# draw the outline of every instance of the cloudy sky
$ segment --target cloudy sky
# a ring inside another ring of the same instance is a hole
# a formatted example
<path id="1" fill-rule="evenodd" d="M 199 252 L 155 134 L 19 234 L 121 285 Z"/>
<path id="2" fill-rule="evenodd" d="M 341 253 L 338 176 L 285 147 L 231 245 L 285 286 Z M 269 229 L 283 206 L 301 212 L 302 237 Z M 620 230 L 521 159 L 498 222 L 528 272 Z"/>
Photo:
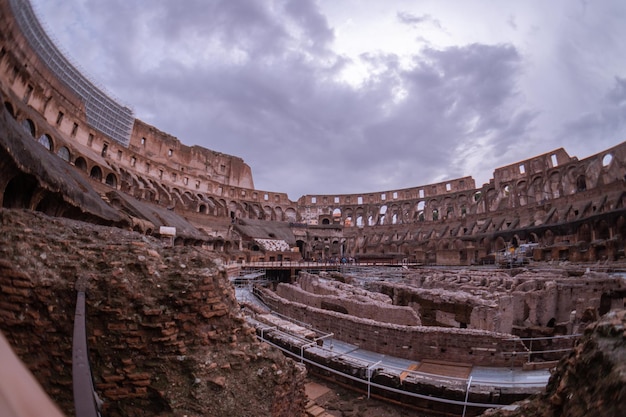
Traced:
<path id="1" fill-rule="evenodd" d="M 479 187 L 491 178 L 493 169 L 562 147 L 580 160 L 626 140 L 626 2 L 622 0 L 531 0 L 525 1 L 447 0 L 31 0 L 48 31 L 75 64 L 135 112 L 136 117 L 180 139 L 183 144 L 201 146 L 242 158 L 251 166 L 257 190 L 287 192 L 292 201 L 305 194 L 363 193 L 412 187 L 472 175 Z"/>

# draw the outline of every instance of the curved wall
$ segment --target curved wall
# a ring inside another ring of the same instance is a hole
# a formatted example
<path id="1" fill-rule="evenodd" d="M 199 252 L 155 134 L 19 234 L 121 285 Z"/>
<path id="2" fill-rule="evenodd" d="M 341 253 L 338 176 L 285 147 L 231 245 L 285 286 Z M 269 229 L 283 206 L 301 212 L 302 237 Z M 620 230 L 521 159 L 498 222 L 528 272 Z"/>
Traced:
<path id="1" fill-rule="evenodd" d="M 503 249 L 511 243 L 538 242 L 548 249 L 539 258 L 552 259 L 563 256 L 562 244 L 580 244 L 586 251 L 565 250 L 567 258 L 585 261 L 623 256 L 625 230 L 623 189 L 626 172 L 626 142 L 582 160 L 569 156 L 563 148 L 494 170 L 494 179 L 478 188 L 471 176 L 433 184 L 361 194 L 329 195 L 304 195 L 294 202 L 285 193 L 255 190 L 251 169 L 241 158 L 194 146 L 186 146 L 176 138 L 134 118 L 128 140 L 95 123 L 94 114 L 107 115 L 107 123 L 119 124 L 123 131 L 129 109 L 117 104 L 71 66 L 42 30 L 26 0 L 0 0 L 0 91 L 6 108 L 25 130 L 44 146 L 100 184 L 119 190 L 141 200 L 179 212 L 203 229 L 224 235 L 231 232 L 230 225 L 241 219 L 290 222 L 303 258 L 329 259 L 345 256 L 366 258 L 375 255 L 388 258 L 452 264 L 472 264 L 490 252 Z M 99 97 L 102 101 L 97 114 L 89 97 Z M 596 250 L 593 242 L 615 242 Z"/>

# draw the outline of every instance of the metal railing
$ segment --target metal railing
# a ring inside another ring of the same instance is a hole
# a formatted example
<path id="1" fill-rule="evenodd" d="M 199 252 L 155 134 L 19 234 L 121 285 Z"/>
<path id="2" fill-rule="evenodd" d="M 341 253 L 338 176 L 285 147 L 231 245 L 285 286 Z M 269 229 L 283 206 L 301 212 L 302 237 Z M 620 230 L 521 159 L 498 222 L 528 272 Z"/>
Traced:
<path id="1" fill-rule="evenodd" d="M 453 405 L 460 406 L 464 408 L 463 414 L 466 407 L 485 408 L 499 408 L 507 406 L 509 404 L 481 403 L 468 401 L 469 397 L 469 393 L 472 385 L 472 377 L 462 380 L 467 382 L 464 395 L 466 399 L 463 401 L 455 400 L 403 390 L 372 382 L 373 368 L 377 363 L 368 364 L 367 378 L 363 379 L 337 370 L 323 365 L 319 363 L 304 357 L 303 352 L 299 355 L 278 345 L 265 337 L 257 335 L 257 338 L 277 348 L 286 354 L 293 357 L 303 363 L 305 363 L 325 371 L 350 380 L 367 385 L 368 398 L 370 397 L 372 388 L 376 388 L 380 390 L 403 395 L 423 400 L 431 401 Z M 309 341 L 309 345 L 313 346 Z"/>

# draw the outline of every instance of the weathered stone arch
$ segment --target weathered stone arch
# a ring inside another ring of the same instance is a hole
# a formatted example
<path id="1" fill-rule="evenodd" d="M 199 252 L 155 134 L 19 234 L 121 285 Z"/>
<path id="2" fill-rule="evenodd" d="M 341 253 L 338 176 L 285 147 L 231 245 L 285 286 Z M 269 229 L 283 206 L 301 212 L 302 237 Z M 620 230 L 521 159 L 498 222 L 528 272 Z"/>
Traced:
<path id="1" fill-rule="evenodd" d="M 80 170 L 84 172 L 87 172 L 87 164 L 86 160 L 82 157 L 77 157 L 74 163 L 75 166 Z"/>
<path id="2" fill-rule="evenodd" d="M 276 213 L 276 220 L 279 221 L 285 221 L 283 212 L 282 207 L 278 206 L 274 208 L 274 212 Z"/>
<path id="3" fill-rule="evenodd" d="M 297 222 L 297 212 L 294 208 L 290 207 L 285 210 L 285 221 L 292 222 Z"/>
<path id="4" fill-rule="evenodd" d="M 16 114 L 13 106 L 9 101 L 5 101 L 4 104 L 5 108 L 14 120 L 16 118 Z"/>
<path id="5" fill-rule="evenodd" d="M 507 242 L 505 241 L 503 237 L 499 236 L 493 241 L 493 246 L 492 248 L 494 252 L 497 252 L 503 250 L 507 248 Z"/>
<path id="6" fill-rule="evenodd" d="M 3 191 L 2 207 L 7 208 L 31 209 L 30 205 L 33 194 L 37 188 L 37 181 L 35 177 L 31 175 L 21 173 L 9 180 Z"/>
<path id="7" fill-rule="evenodd" d="M 94 165 L 90 171 L 90 178 L 91 178 L 98 181 L 102 181 L 102 178 L 103 174 L 102 170 L 98 165 Z"/>
<path id="8" fill-rule="evenodd" d="M 598 221 L 595 228 L 596 228 L 596 237 L 597 239 L 608 240 L 611 238 L 611 230 L 609 225 L 606 220 L 602 219 L 602 220 Z"/>
<path id="9" fill-rule="evenodd" d="M 108 185 L 114 188 L 118 187 L 117 186 L 117 177 L 115 174 L 111 173 L 110 173 L 106 176 L 105 183 Z"/>
<path id="10" fill-rule="evenodd" d="M 53 140 L 50 135 L 46 134 L 41 134 L 38 140 L 38 143 L 42 145 L 43 147 L 52 152 L 54 151 L 54 145 Z"/>
<path id="11" fill-rule="evenodd" d="M 557 170 L 550 174 L 548 183 L 549 189 L 547 190 L 550 194 L 550 198 L 558 198 L 562 196 L 562 190 L 561 173 Z"/>
<path id="12" fill-rule="evenodd" d="M 58 149 L 57 154 L 60 158 L 67 162 L 70 162 L 71 158 L 71 155 L 69 149 L 65 146 L 63 146 Z"/>
<path id="13" fill-rule="evenodd" d="M 589 223 L 584 223 L 579 226 L 579 227 L 577 231 L 577 241 L 590 243 L 593 239 L 593 232 L 591 227 Z"/>
<path id="14" fill-rule="evenodd" d="M 585 191 L 587 188 L 586 178 L 584 174 L 580 174 L 576 179 L 576 191 L 579 192 Z"/>
<path id="15" fill-rule="evenodd" d="M 31 119 L 27 118 L 27 119 L 22 120 L 21 125 L 24 131 L 32 137 L 35 138 L 36 136 L 36 128 L 34 123 Z"/>

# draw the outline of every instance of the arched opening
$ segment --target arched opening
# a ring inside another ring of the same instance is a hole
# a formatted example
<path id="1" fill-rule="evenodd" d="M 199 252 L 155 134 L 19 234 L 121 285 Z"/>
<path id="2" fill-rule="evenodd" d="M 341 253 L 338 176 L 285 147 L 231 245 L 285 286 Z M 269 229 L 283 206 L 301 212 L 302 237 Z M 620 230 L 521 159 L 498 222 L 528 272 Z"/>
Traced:
<path id="1" fill-rule="evenodd" d="M 35 126 L 33 121 L 29 119 L 24 119 L 21 124 L 24 131 L 30 135 L 34 138 L 36 133 L 35 130 Z"/>
<path id="2" fill-rule="evenodd" d="M 607 167 L 611 164 L 613 157 L 611 153 L 607 154 L 603 157 L 602 162 L 603 167 Z"/>
<path id="3" fill-rule="evenodd" d="M 333 211 L 332 215 L 335 222 L 339 222 L 340 217 L 341 219 L 342 213 L 342 212 L 340 208 L 335 208 Z"/>
<path id="4" fill-rule="evenodd" d="M 576 181 L 576 186 L 577 192 L 581 192 L 586 190 L 586 180 L 584 176 L 585 175 L 582 175 L 578 177 Z"/>
<path id="5" fill-rule="evenodd" d="M 15 119 L 15 112 L 13 106 L 10 102 L 8 102 L 8 101 L 4 103 L 5 108 L 14 119 Z"/>
<path id="6" fill-rule="evenodd" d="M 385 223 L 385 219 L 387 210 L 388 209 L 386 205 L 382 205 L 379 210 L 379 219 L 378 224 L 382 225 Z"/>
<path id="7" fill-rule="evenodd" d="M 117 178 L 115 174 L 111 173 L 110 173 L 106 176 L 105 183 L 108 185 L 114 188 L 118 187 L 117 186 Z"/>
<path id="8" fill-rule="evenodd" d="M 84 158 L 82 157 L 78 157 L 75 161 L 75 163 L 74 163 L 76 167 L 77 168 L 82 171 L 85 172 L 87 171 L 87 164 Z"/>
<path id="9" fill-rule="evenodd" d="M 90 176 L 91 178 L 97 180 L 97 181 L 101 181 L 102 179 L 102 171 L 99 166 L 95 166 L 91 169 Z"/>
<path id="10" fill-rule="evenodd" d="M 324 225 L 328 225 L 330 224 L 330 220 L 328 218 L 324 218 L 322 221 L 323 226 Z"/>
<path id="11" fill-rule="evenodd" d="M 71 156 L 68 148 L 64 146 L 63 146 L 57 151 L 57 155 L 62 159 L 67 162 L 69 162 L 71 158 Z"/>
<path id="12" fill-rule="evenodd" d="M 297 220 L 297 214 L 296 210 L 292 208 L 289 208 L 285 210 L 285 220 L 289 222 L 296 222 Z"/>
<path id="13" fill-rule="evenodd" d="M 306 259 L 307 256 L 305 252 L 305 242 L 302 240 L 297 240 L 296 243 L 296 247 L 297 245 L 300 254 L 303 259 Z"/>
<path id="14" fill-rule="evenodd" d="M 44 134 L 39 137 L 38 142 L 45 148 L 50 151 L 52 151 L 53 148 L 52 141 L 51 137 L 47 134 Z"/>
<path id="15" fill-rule="evenodd" d="M 46 193 L 45 195 L 37 205 L 35 209 L 37 211 L 42 212 L 50 216 L 62 216 L 66 205 L 61 195 L 57 193 Z"/>
<path id="16" fill-rule="evenodd" d="M 28 210 L 32 196 L 37 186 L 37 182 L 34 176 L 24 174 L 20 174 L 9 181 L 5 189 L 3 197 L 3 208 L 24 208 Z"/>

